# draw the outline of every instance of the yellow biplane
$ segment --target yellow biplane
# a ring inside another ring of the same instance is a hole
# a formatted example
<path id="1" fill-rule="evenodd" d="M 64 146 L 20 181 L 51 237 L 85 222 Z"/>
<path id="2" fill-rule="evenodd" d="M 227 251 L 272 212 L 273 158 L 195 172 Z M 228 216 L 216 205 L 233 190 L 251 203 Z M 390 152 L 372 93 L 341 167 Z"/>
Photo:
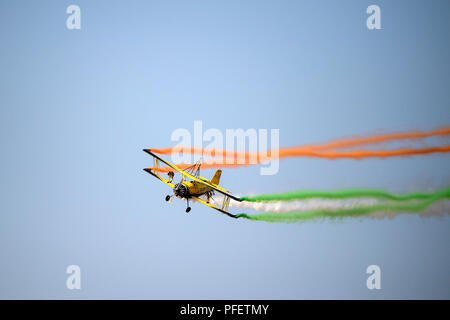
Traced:
<path id="1" fill-rule="evenodd" d="M 236 216 L 228 212 L 228 210 L 230 199 L 241 201 L 240 199 L 234 196 L 227 190 L 219 186 L 220 177 L 222 172 L 221 170 L 217 170 L 211 180 L 199 176 L 201 163 L 197 163 L 183 170 L 179 168 L 175 165 L 163 159 L 151 151 L 151 149 L 142 149 L 153 157 L 153 168 L 145 168 L 144 170 L 173 188 L 173 194 L 165 196 L 165 200 L 170 203 L 174 196 L 181 199 L 185 199 L 187 203 L 186 213 L 190 212 L 189 200 L 192 199 L 208 206 L 231 217 L 236 218 Z M 216 191 L 224 196 L 224 198 L 220 207 L 209 202 Z M 164 163 L 174 171 L 168 171 L 166 178 L 161 175 L 161 171 L 160 162 Z M 175 170 L 181 174 L 181 179 L 179 183 L 173 183 Z M 199 198 L 202 196 L 206 196 L 206 200 Z"/>

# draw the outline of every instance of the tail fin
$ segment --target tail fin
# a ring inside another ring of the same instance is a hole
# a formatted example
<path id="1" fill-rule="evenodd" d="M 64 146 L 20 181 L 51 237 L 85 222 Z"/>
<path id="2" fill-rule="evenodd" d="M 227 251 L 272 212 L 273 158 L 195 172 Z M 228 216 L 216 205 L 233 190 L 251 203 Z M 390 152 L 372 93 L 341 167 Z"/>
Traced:
<path id="1" fill-rule="evenodd" d="M 218 170 L 217 170 L 211 180 L 211 184 L 212 183 L 216 185 L 219 185 L 219 183 L 222 171 L 220 169 Z"/>

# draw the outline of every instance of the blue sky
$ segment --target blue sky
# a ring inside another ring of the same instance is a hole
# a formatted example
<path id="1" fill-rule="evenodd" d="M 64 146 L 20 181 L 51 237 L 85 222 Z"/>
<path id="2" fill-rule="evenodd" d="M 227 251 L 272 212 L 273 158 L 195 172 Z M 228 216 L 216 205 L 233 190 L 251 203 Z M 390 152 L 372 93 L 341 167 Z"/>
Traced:
<path id="1" fill-rule="evenodd" d="M 416 129 L 427 130 L 449 124 L 450 83 L 449 44 L 450 5 L 448 1 L 59 1 L 32 2 L 3 0 L 0 5 L 0 129 L 1 133 L 0 298 L 86 299 L 99 298 L 150 299 L 181 299 L 426 298 L 450 298 L 449 217 L 424 219 L 407 213 L 392 220 L 363 219 L 285 224 L 275 224 L 229 219 L 197 204 L 188 216 L 181 200 L 168 205 L 163 197 L 171 191 L 141 170 L 152 162 L 142 148 L 171 146 L 170 135 L 177 127 L 193 130 L 194 120 L 202 120 L 204 128 L 280 129 L 280 147 L 327 140 L 348 135 Z M 260 176 L 258 167 L 223 170 L 222 185 L 239 194 L 285 191 L 304 188 L 329 190 L 350 187 L 384 188 L 397 192 L 431 189 L 449 185 L 448 155 L 438 154 L 419 157 L 362 160 L 284 159 L 276 176 Z M 65 268 L 72 263 L 81 266 L 82 290 L 67 290 Z M 366 289 L 366 268 L 373 263 L 382 267 L 382 290 Z M 382 30 L 366 29 L 366 8 L 373 3 L 381 7 Z M 66 8 L 73 3 L 81 7 L 81 30 L 66 29 Z"/>

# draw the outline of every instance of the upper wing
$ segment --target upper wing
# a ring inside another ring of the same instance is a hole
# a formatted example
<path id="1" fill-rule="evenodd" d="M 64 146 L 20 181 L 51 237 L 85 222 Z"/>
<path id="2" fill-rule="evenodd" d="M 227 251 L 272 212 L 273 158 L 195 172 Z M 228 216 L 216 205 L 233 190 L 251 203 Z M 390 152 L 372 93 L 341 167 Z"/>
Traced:
<path id="1" fill-rule="evenodd" d="M 147 168 L 143 169 L 143 170 L 149 173 L 158 179 L 162 181 L 167 184 L 173 188 L 176 186 L 173 183 L 161 176 L 160 176 L 158 171 L 152 171 L 151 169 Z M 154 167 L 158 167 L 158 160 L 161 160 L 161 158 L 157 157 L 156 156 L 153 160 L 154 164 Z"/>
<path id="2" fill-rule="evenodd" d="M 148 149 L 144 149 L 142 150 L 149 154 L 156 159 L 163 162 L 164 163 L 173 169 L 179 172 L 183 175 L 193 180 L 203 184 L 228 197 L 232 199 L 237 201 L 241 201 L 240 199 L 234 196 L 225 189 L 219 186 L 212 183 L 206 179 L 202 177 L 196 177 L 183 170 L 179 168 L 175 165 L 163 159 Z M 146 171 L 152 174 L 160 179 L 164 181 L 165 179 L 160 177 L 159 174 L 155 174 L 149 169 L 143 169 Z M 206 201 L 205 204 L 207 204 Z"/>

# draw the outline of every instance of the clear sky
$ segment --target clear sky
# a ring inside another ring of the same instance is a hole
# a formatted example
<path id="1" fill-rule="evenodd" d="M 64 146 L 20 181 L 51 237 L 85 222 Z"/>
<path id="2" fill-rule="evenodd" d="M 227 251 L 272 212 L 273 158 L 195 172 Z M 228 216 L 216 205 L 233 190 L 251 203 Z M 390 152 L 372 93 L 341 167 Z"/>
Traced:
<path id="1" fill-rule="evenodd" d="M 177 128 L 193 129 L 194 120 L 202 120 L 204 128 L 280 129 L 280 146 L 291 146 L 350 135 L 415 129 L 426 130 L 450 124 L 450 64 L 449 59 L 450 1 L 444 1 L 91 1 L 5 1 L 0 1 L 0 138 L 2 147 L 0 165 L 0 298 L 240 299 L 365 298 L 450 298 L 449 217 L 424 219 L 410 213 L 391 220 L 356 219 L 288 224 L 278 224 L 230 219 L 196 203 L 187 215 L 184 202 L 178 200 L 169 205 L 163 199 L 171 190 L 141 170 L 153 164 L 142 148 L 173 146 L 169 135 Z M 445 153 L 405 158 L 360 160 L 284 159 L 276 176 L 260 176 L 258 167 L 225 169 L 220 183 L 239 195 L 286 191 L 304 188 L 329 190 L 352 187 L 384 188 L 397 192 L 445 187 L 450 182 L 449 157 Z M 381 266 L 382 290 L 366 289 L 366 267 L 372 264 Z M 372 4 L 380 5 L 382 30 L 366 29 L 366 8 Z M 81 30 L 66 29 L 66 8 L 73 3 L 81 7 Z M 81 290 L 66 289 L 66 267 L 73 264 L 81 266 Z M 202 172 L 207 178 L 214 173 L 210 170 Z"/>

